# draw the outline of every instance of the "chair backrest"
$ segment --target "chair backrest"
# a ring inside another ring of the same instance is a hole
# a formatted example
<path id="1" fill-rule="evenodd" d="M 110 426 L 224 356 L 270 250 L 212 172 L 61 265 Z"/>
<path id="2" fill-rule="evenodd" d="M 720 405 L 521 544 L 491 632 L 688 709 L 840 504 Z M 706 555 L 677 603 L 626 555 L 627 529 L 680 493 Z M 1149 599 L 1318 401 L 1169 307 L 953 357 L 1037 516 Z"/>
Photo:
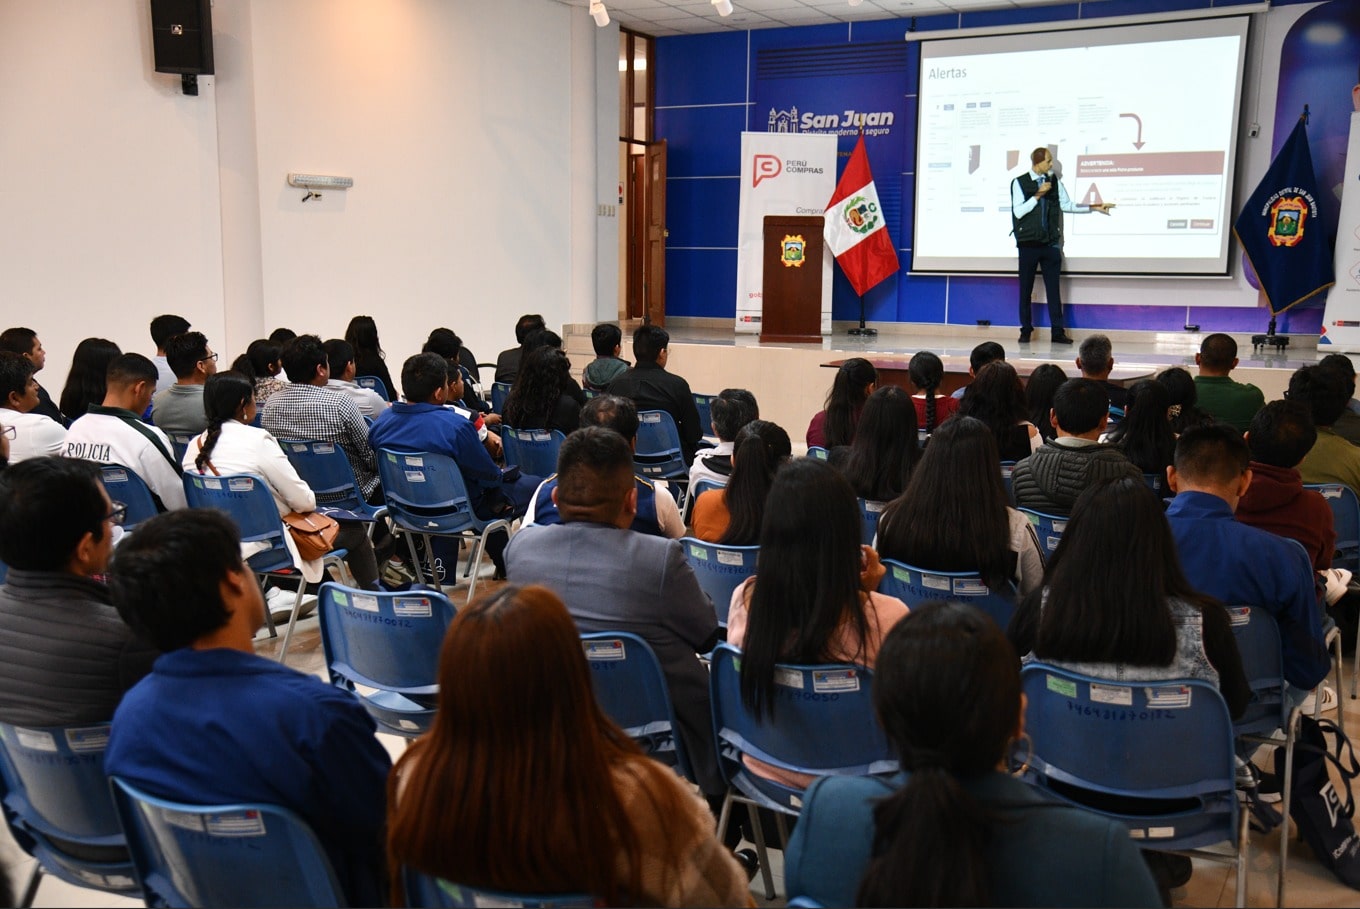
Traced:
<path id="1" fill-rule="evenodd" d="M 0 560 L 0 584 L 4 584 L 7 578 L 8 568 L 7 564 Z"/>
<path id="2" fill-rule="evenodd" d="M 509 394 L 512 387 L 510 383 L 497 382 L 493 382 L 491 389 L 491 400 L 493 412 L 499 414 L 503 414 L 505 402 Z"/>
<path id="3" fill-rule="evenodd" d="M 585 655 L 591 671 L 592 683 L 600 708 L 651 756 L 678 769 L 681 774 L 692 779 L 693 774 L 686 750 L 679 734 L 666 680 L 659 661 L 646 641 L 635 634 L 623 632 L 598 632 L 581 635 Z"/>
<path id="4" fill-rule="evenodd" d="M 1360 573 L 1360 501 L 1353 490 L 1343 484 L 1305 484 L 1305 488 L 1317 490 L 1332 508 L 1336 538 L 1336 555 L 1333 561 L 1333 567 L 1344 568 Z"/>
<path id="5" fill-rule="evenodd" d="M 727 479 L 720 481 L 708 477 L 696 481 L 685 495 L 684 511 L 682 517 L 683 522 L 688 526 L 695 505 L 700 495 L 708 491 L 716 489 L 723 489 L 727 484 Z"/>
<path id="6" fill-rule="evenodd" d="M 215 508 L 228 514 L 237 525 L 242 543 L 264 542 L 270 547 L 253 555 L 247 560 L 249 567 L 257 573 L 293 568 L 293 557 L 285 542 L 285 531 L 272 496 L 263 480 L 250 474 L 212 476 L 186 473 L 183 478 L 188 505 L 192 508 Z"/>
<path id="7" fill-rule="evenodd" d="M 104 775 L 103 760 L 109 732 L 108 724 L 79 727 L 24 728 L 0 723 L 0 793 L 5 819 L 17 842 L 43 865 L 44 870 L 74 884 L 121 892 L 135 891 L 137 886 L 130 862 L 92 862 L 68 853 L 67 844 L 118 850 L 125 842 Z"/>
<path id="8" fill-rule="evenodd" d="M 101 464 L 102 482 L 111 500 L 123 503 L 128 508 L 123 523 L 124 530 L 130 530 L 159 512 L 150 489 L 138 474 L 131 469 L 118 464 Z"/>
<path id="9" fill-rule="evenodd" d="M 692 393 L 692 397 L 695 403 L 699 418 L 699 423 L 702 435 L 710 436 L 714 434 L 712 429 L 711 406 L 717 395 Z"/>
<path id="10" fill-rule="evenodd" d="M 857 498 L 862 519 L 862 544 L 871 545 L 876 537 L 878 523 L 882 513 L 889 503 L 887 502 Z"/>
<path id="11" fill-rule="evenodd" d="M 1049 514 L 1026 508 L 1020 508 L 1017 510 L 1024 514 L 1033 527 L 1036 535 L 1046 558 L 1051 558 L 1056 551 L 1069 518 L 1065 516 Z"/>
<path id="12" fill-rule="evenodd" d="M 725 643 L 717 645 L 711 657 L 710 685 L 715 732 L 723 775 L 730 784 L 741 768 L 740 756 L 747 754 L 780 768 L 812 774 L 858 776 L 896 771 L 897 761 L 874 712 L 871 694 L 872 671 L 849 663 L 812 666 L 781 664 L 776 667 L 774 710 L 757 720 L 743 704 L 740 689 L 740 651 Z"/>
<path id="13" fill-rule="evenodd" d="M 302 906 L 337 907 L 347 904 L 323 847 L 307 824 L 288 810 L 268 804 L 192 805 L 155 798 L 116 777 L 109 778 L 132 860 L 149 905 L 221 907 Z"/>
<path id="14" fill-rule="evenodd" d="M 1136 840 L 1149 840 L 1148 847 L 1191 848 L 1236 838 L 1235 759 L 1233 729 L 1225 702 L 1216 686 L 1202 680 L 1112 682 L 1033 662 L 1022 670 L 1022 687 L 1028 699 L 1025 726 L 1033 745 L 1027 779 L 1065 801 L 1098 803 L 1103 798 L 1162 800 L 1161 806 L 1148 803 L 1146 812 L 1124 804 L 1118 817 L 1129 825 Z M 1196 800 L 1200 809 L 1180 804 L 1180 800 Z M 1156 821 L 1139 820 L 1144 814 Z"/>
<path id="15" fill-rule="evenodd" d="M 474 514 L 462 475 L 453 459 L 444 455 L 424 452 L 401 452 L 381 448 L 377 453 L 378 471 L 386 502 L 393 520 L 405 529 L 419 533 L 452 534 L 484 527 Z"/>
<path id="16" fill-rule="evenodd" d="M 1004 486 L 1008 500 L 1013 507 L 1015 504 L 1015 499 L 1013 487 L 1013 471 L 1017 462 L 1013 461 L 1000 461 L 1000 469 Z"/>
<path id="17" fill-rule="evenodd" d="M 807 453 L 807 457 L 813 458 L 819 460 L 826 461 L 828 458 L 828 449 L 820 446 L 809 446 Z"/>
<path id="18" fill-rule="evenodd" d="M 1277 729 L 1287 729 L 1291 702 L 1285 695 L 1283 672 L 1282 641 L 1276 619 L 1261 607 L 1243 605 L 1228 607 L 1234 638 L 1241 657 L 1243 669 L 1252 693 L 1252 699 L 1234 724 L 1238 734 L 1268 734 Z"/>
<path id="19" fill-rule="evenodd" d="M 384 401 L 391 401 L 385 384 L 379 377 L 373 376 L 356 376 L 354 381 L 359 386 L 373 391 L 379 395 Z"/>
<path id="20" fill-rule="evenodd" d="M 446 596 L 436 590 L 416 589 L 400 592 L 358 590 L 329 581 L 321 586 L 318 607 L 322 644 L 331 684 L 355 694 L 385 730 L 404 735 L 418 734 L 426 729 L 433 716 L 433 700 L 438 692 L 440 648 L 456 610 Z M 362 689 L 376 689 L 378 693 L 370 695 Z"/>
<path id="21" fill-rule="evenodd" d="M 649 479 L 687 477 L 689 465 L 684 461 L 678 429 L 673 418 L 668 412 L 656 410 L 639 411 L 639 426 L 634 457 L 635 467 L 638 474 Z"/>
<path id="22" fill-rule="evenodd" d="M 513 893 L 471 887 L 432 877 L 404 867 L 400 870 L 408 907 L 423 909 L 480 909 L 484 907 L 521 907 L 525 909 L 568 909 L 572 907 L 590 907 L 598 904 L 592 896 L 581 894 L 547 894 Z"/>
<path id="23" fill-rule="evenodd" d="M 566 437 L 561 431 L 542 429 L 524 430 L 505 427 L 501 433 L 503 445 L 511 447 L 514 453 L 514 460 L 507 459 L 507 463 L 518 463 L 524 473 L 541 477 L 547 477 L 556 473 L 558 453 Z"/>
<path id="24" fill-rule="evenodd" d="M 747 578 L 755 574 L 759 546 L 727 546 L 703 541 L 693 537 L 684 537 L 681 541 L 686 558 L 694 571 L 701 587 L 711 600 L 720 626 L 726 628 L 731 597 L 736 588 Z"/>
<path id="25" fill-rule="evenodd" d="M 1166 497 L 1168 492 L 1166 485 L 1166 478 L 1165 474 L 1153 473 L 1143 473 L 1144 483 L 1161 497 Z"/>
<path id="26" fill-rule="evenodd" d="M 892 559 L 883 559 L 882 563 L 887 570 L 878 588 L 879 592 L 899 598 L 911 608 L 933 600 L 957 600 L 978 607 L 988 614 L 1003 630 L 1008 628 L 1016 603 L 1016 593 L 1013 587 L 1004 591 L 994 591 L 986 585 L 978 574 L 973 572 L 947 572 L 924 569 Z"/>
<path id="27" fill-rule="evenodd" d="M 187 434 L 166 432 L 167 437 L 170 441 L 174 458 L 177 465 L 182 464 L 184 456 L 189 446 L 197 436 L 197 434 L 191 433 Z"/>
<path id="28" fill-rule="evenodd" d="M 367 504 L 359 488 L 347 455 L 334 442 L 309 440 L 280 440 L 280 445 L 296 471 L 315 495 L 318 508 L 335 509 L 351 512 L 349 516 L 337 516 L 370 521 L 375 519 L 375 509 Z"/>

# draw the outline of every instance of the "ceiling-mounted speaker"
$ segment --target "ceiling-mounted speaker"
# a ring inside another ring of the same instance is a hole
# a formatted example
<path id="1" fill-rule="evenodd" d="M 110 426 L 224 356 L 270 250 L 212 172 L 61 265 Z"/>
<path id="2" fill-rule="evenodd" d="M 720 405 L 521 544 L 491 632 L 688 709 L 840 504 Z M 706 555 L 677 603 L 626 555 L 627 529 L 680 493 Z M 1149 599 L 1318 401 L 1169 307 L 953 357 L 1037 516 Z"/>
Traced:
<path id="1" fill-rule="evenodd" d="M 153 31 L 153 52 L 156 72 L 198 76 L 214 74 L 214 65 L 211 18 L 211 0 L 150 0 Z"/>

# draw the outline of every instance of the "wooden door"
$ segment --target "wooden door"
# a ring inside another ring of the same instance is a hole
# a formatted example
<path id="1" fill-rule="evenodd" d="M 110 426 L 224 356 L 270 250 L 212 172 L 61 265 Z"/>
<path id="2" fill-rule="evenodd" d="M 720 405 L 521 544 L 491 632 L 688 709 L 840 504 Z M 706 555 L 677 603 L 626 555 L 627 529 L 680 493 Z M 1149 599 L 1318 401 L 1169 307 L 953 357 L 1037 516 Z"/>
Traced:
<path id="1" fill-rule="evenodd" d="M 644 284 L 645 316 L 653 325 L 664 326 L 665 308 L 666 193 L 666 141 L 657 142 L 646 147 L 646 189 L 645 193 L 646 225 L 646 246 Z"/>

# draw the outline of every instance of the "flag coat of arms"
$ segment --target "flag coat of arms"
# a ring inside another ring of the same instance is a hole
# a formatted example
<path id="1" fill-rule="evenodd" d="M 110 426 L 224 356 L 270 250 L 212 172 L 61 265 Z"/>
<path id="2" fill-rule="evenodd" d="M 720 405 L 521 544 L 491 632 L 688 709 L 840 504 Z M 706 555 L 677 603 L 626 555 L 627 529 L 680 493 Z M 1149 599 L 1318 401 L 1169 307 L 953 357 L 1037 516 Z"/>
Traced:
<path id="1" fill-rule="evenodd" d="M 1306 131 L 1306 121 L 1302 116 L 1234 223 L 1234 231 L 1258 279 L 1273 314 L 1278 314 L 1332 286 L 1334 282 L 1333 252 L 1318 216 L 1318 200 L 1324 197 L 1318 191 Z"/>
<path id="2" fill-rule="evenodd" d="M 862 132 L 848 163 L 826 208 L 824 237 L 829 248 L 856 292 L 861 295 L 898 270 L 899 261 L 888 233 L 869 165 Z"/>

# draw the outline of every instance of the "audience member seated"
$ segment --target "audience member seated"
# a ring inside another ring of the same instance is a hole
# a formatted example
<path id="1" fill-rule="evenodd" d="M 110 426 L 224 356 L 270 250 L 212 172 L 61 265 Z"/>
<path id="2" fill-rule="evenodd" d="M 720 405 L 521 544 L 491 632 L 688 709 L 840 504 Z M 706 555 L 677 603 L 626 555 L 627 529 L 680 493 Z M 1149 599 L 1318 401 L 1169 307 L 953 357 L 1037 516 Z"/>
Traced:
<path id="1" fill-rule="evenodd" d="M 557 430 L 567 435 L 580 425 L 580 412 L 582 404 L 572 393 L 578 389 L 570 374 L 570 361 L 561 349 L 546 346 L 535 349 L 524 358 L 517 378 L 504 404 L 502 414 L 504 425 L 524 430 L 535 429 Z"/>
<path id="2" fill-rule="evenodd" d="M 125 691 L 149 671 L 157 653 L 128 627 L 113 606 L 107 587 L 98 579 L 105 573 L 122 512 L 103 489 L 97 466 L 88 461 L 47 457 L 30 459 L 0 472 L 0 559 L 9 566 L 6 584 L 0 586 L 0 721 L 21 726 L 42 727 L 108 723 Z"/>
<path id="3" fill-rule="evenodd" d="M 1348 399 L 1347 406 L 1332 425 L 1332 431 L 1354 445 L 1360 445 L 1360 415 L 1352 407 L 1356 384 L 1356 374 L 1349 358 L 1343 354 L 1329 354 L 1319 361 L 1318 366 L 1331 370 L 1341 377 L 1345 386 Z"/>
<path id="4" fill-rule="evenodd" d="M 927 570 L 951 572 L 977 572 L 988 586 L 999 593 L 1007 591 L 1013 582 L 1023 595 L 1039 587 L 1043 578 L 1043 557 L 1029 519 L 1009 506 L 998 466 L 995 439 L 986 426 L 974 418 L 957 416 L 940 427 L 927 447 L 905 491 L 886 508 L 879 519 L 877 545 L 879 555 Z"/>
<path id="5" fill-rule="evenodd" d="M 404 752 L 389 782 L 388 854 L 393 872 L 402 867 L 467 886 L 516 893 L 585 893 L 609 905 L 690 906 L 750 906 L 746 874 L 715 838 L 707 806 L 668 768 L 646 757 L 598 707 L 576 627 L 560 598 L 547 588 L 506 586 L 460 611 L 450 627 L 441 653 L 439 703 L 433 729 Z M 394 873 L 391 905 L 406 905 L 406 895 Z"/>
<path id="6" fill-rule="evenodd" d="M 252 474 L 262 479 L 273 498 L 280 516 L 293 512 L 308 514 L 316 509 L 315 493 L 300 477 L 275 438 L 266 430 L 250 425 L 256 413 L 253 384 L 248 377 L 231 371 L 209 377 L 204 390 L 204 404 L 208 422 L 208 429 L 188 445 L 183 460 L 184 471 L 215 475 Z M 358 587 L 375 590 L 378 572 L 373 548 L 363 522 L 342 521 L 333 548 L 349 550 L 346 561 Z M 284 539 L 294 558 L 294 562 L 308 583 L 317 583 L 324 579 L 322 559 L 303 561 L 289 533 Z"/>
<path id="7" fill-rule="evenodd" d="M 354 348 L 350 343 L 342 339 L 331 339 L 322 344 L 327 356 L 330 377 L 327 382 L 327 387 L 346 395 L 355 403 L 364 417 L 374 421 L 388 406 L 388 402 L 375 390 L 361 386 L 354 381 L 357 375 Z"/>
<path id="8" fill-rule="evenodd" d="M 987 364 L 998 361 L 1005 361 L 1005 350 L 1001 344 L 991 341 L 987 341 L 976 345 L 970 353 L 970 365 L 969 369 L 970 383 Z M 962 399 L 966 392 L 968 385 L 956 389 L 951 396 L 956 399 Z"/>
<path id="9" fill-rule="evenodd" d="M 918 392 L 911 397 L 916 411 L 916 424 L 928 434 L 956 412 L 959 399 L 936 392 L 944 378 L 943 363 L 937 355 L 929 351 L 921 351 L 913 355 L 909 363 L 909 380 Z"/>
<path id="10" fill-rule="evenodd" d="M 281 360 L 282 346 L 268 339 L 258 339 L 251 342 L 245 353 L 239 356 L 233 361 L 231 369 L 251 379 L 254 387 L 254 397 L 257 408 L 262 410 L 269 398 L 288 385 L 287 380 L 279 376 L 283 369 Z"/>
<path id="11" fill-rule="evenodd" d="M 474 424 L 454 409 L 444 406 L 448 392 L 449 369 L 447 361 L 436 353 L 422 353 L 408 358 L 403 365 L 401 382 L 406 403 L 393 403 L 374 424 L 368 437 L 374 449 L 389 449 L 406 452 L 426 452 L 448 456 L 455 461 L 464 481 L 473 511 L 480 519 L 515 518 L 523 515 L 541 478 L 498 467 L 479 438 Z M 492 559 L 499 577 L 505 574 L 504 552 L 507 540 L 506 531 L 498 530 L 487 538 L 485 551 Z"/>
<path id="12" fill-rule="evenodd" d="M 0 422 L 0 472 L 9 465 L 9 445 L 10 439 L 14 434 L 13 429 Z"/>
<path id="13" fill-rule="evenodd" d="M 1012 476 L 1014 495 L 1018 506 L 1050 514 L 1068 515 L 1082 491 L 1104 480 L 1127 476 L 1142 479 L 1140 469 L 1132 463 L 1118 447 L 1097 442 L 1108 423 L 1108 399 L 1102 386 L 1090 379 L 1070 379 L 1056 392 L 1050 419 L 1057 433 L 1055 438 L 1044 443 L 1041 449 L 1015 466 Z"/>
<path id="14" fill-rule="evenodd" d="M 851 444 L 865 403 L 877 386 L 877 371 L 871 362 L 863 358 L 855 357 L 846 360 L 838 369 L 823 409 L 812 417 L 806 433 L 807 447 L 831 448 Z"/>
<path id="15" fill-rule="evenodd" d="M 156 394 L 175 384 L 176 377 L 168 362 L 165 349 L 165 342 L 172 336 L 189 332 L 192 323 L 182 317 L 174 314 L 163 314 L 152 319 L 149 328 L 150 334 L 156 349 L 151 361 L 157 366 L 158 374 L 155 390 Z"/>
<path id="16" fill-rule="evenodd" d="M 702 591 L 678 541 L 631 532 L 637 498 L 631 448 L 620 434 L 594 426 L 579 429 L 563 442 L 558 463 L 558 484 L 552 494 L 563 523 L 527 526 L 518 531 L 505 554 L 509 578 L 514 584 L 543 584 L 563 599 L 581 632 L 628 631 L 643 637 L 654 650 L 666 677 L 678 724 L 701 790 L 713 800 L 726 792 L 717 767 L 711 717 L 707 670 L 696 654 L 709 651 L 718 639 L 717 615 L 707 595 Z"/>
<path id="17" fill-rule="evenodd" d="M 622 336 L 620 328 L 612 323 L 602 323 L 595 326 L 591 334 L 592 346 L 596 356 L 583 370 L 583 384 L 585 388 L 594 391 L 604 391 L 612 380 L 628 369 L 631 364 L 620 357 Z"/>
<path id="18" fill-rule="evenodd" d="M 151 421 L 168 435 L 190 435 L 203 431 L 207 425 L 203 403 L 203 387 L 208 377 L 216 373 L 218 355 L 211 351 L 205 336 L 198 332 L 188 332 L 169 337 L 165 342 L 166 356 L 177 381 L 168 388 L 155 394 L 152 404 Z"/>
<path id="19" fill-rule="evenodd" d="M 1105 388 L 1112 408 L 1124 411 L 1129 390 L 1108 380 L 1115 363 L 1112 353 L 1112 345 L 1110 339 L 1105 334 L 1093 334 L 1083 339 L 1075 363 L 1082 376 L 1098 382 Z"/>
<path id="20" fill-rule="evenodd" d="M 85 414 L 91 405 L 102 403 L 106 393 L 106 379 L 108 367 L 122 353 L 117 344 L 102 338 L 86 338 L 79 343 L 75 351 L 70 369 L 59 400 L 60 409 L 72 422 Z"/>
<path id="21" fill-rule="evenodd" d="M 1056 430 L 1052 427 L 1051 414 L 1054 397 L 1058 388 L 1067 381 L 1067 376 L 1060 366 L 1049 363 L 1043 363 L 1033 369 L 1025 386 L 1026 411 L 1029 415 L 1029 421 L 1035 426 L 1043 440 L 1047 441 L 1056 437 Z"/>
<path id="22" fill-rule="evenodd" d="M 878 716 L 901 758 L 902 773 L 894 778 L 830 777 L 812 783 L 786 853 L 786 890 L 828 906 L 1047 906 L 1160 907 L 1159 894 L 1123 823 L 1052 802 L 1005 771 L 1013 742 L 1024 737 L 1024 703 L 1015 653 L 993 622 L 978 609 L 957 603 L 932 602 L 915 609 L 886 636 L 872 686 Z"/>
<path id="23" fill-rule="evenodd" d="M 1242 523 L 1299 542 L 1307 552 L 1315 570 L 1326 571 L 1331 567 L 1336 539 L 1332 510 L 1319 492 L 1303 488 L 1298 466 L 1314 445 L 1317 435 L 1309 408 L 1304 401 L 1282 400 L 1270 402 L 1256 414 L 1245 437 L 1250 453 L 1251 483 L 1237 504 L 1236 517 Z"/>
<path id="24" fill-rule="evenodd" d="M 1347 486 L 1360 495 L 1360 448 L 1352 445 L 1334 431 L 1333 425 L 1345 411 L 1350 394 L 1345 381 L 1336 370 L 1317 366 L 1307 366 L 1294 371 L 1285 394 L 1289 400 L 1299 402 L 1308 407 L 1317 433 L 1317 440 L 1297 467 L 1304 483 L 1339 483 Z"/>
<path id="25" fill-rule="evenodd" d="M 904 390 L 895 386 L 884 386 L 875 390 L 866 402 L 855 439 L 849 447 L 832 450 L 829 460 L 831 464 L 839 468 L 850 484 L 857 497 L 876 502 L 887 502 L 897 498 L 904 490 L 920 457 L 916 421 L 918 408 Z"/>
<path id="26" fill-rule="evenodd" d="M 297 333 L 286 327 L 281 326 L 275 329 L 269 334 L 268 339 L 282 348 L 290 341 L 297 337 Z"/>
<path id="27" fill-rule="evenodd" d="M 499 353 L 497 360 L 494 377 L 495 382 L 506 384 L 513 384 L 520 368 L 522 346 L 530 333 L 543 330 L 546 326 L 543 317 L 537 314 L 525 314 L 520 317 L 515 326 L 516 345 Z"/>
<path id="28" fill-rule="evenodd" d="M 1230 371 L 1238 366 L 1237 344 L 1230 335 L 1215 332 L 1204 339 L 1195 360 L 1200 372 L 1194 380 L 1198 395 L 1198 406 L 1217 420 L 1231 425 L 1240 432 L 1247 430 L 1253 416 L 1265 403 L 1263 393 L 1255 385 L 1236 382 L 1230 378 Z"/>
<path id="29" fill-rule="evenodd" d="M 630 528 L 637 532 L 676 539 L 685 535 L 685 525 L 674 497 L 665 481 L 653 481 L 635 475 L 635 486 L 637 493 L 636 513 Z M 582 426 L 596 426 L 611 430 L 623 436 L 635 451 L 639 424 L 636 408 L 630 399 L 602 393 L 589 401 L 580 413 Z M 561 517 L 554 500 L 554 491 L 559 483 L 555 472 L 538 487 L 524 516 L 523 525 L 561 523 Z"/>
<path id="30" fill-rule="evenodd" d="M 657 410 L 669 413 L 675 422 L 679 434 L 683 458 L 686 463 L 692 463 L 705 428 L 700 425 L 697 408 L 688 382 L 682 377 L 666 370 L 669 357 L 669 334 L 665 329 L 645 323 L 634 332 L 633 345 L 635 364 L 610 383 L 607 392 L 632 399 L 640 412 Z"/>
<path id="31" fill-rule="evenodd" d="M 909 612 L 902 600 L 876 592 L 885 572 L 874 549 L 859 543 L 860 514 L 853 491 L 835 469 L 815 459 L 801 458 L 788 464 L 775 479 L 760 536 L 757 572 L 733 591 L 728 617 L 728 642 L 741 649 L 741 689 L 743 704 L 756 716 L 775 716 L 776 664 L 851 663 L 874 669 L 885 634 Z M 746 755 L 744 762 L 755 774 L 795 788 L 807 787 L 815 776 L 788 771 Z"/>
<path id="32" fill-rule="evenodd" d="M 319 337 L 309 334 L 296 337 L 284 346 L 280 356 L 290 384 L 271 395 L 264 408 L 261 423 L 276 439 L 309 440 L 335 443 L 344 451 L 362 493 L 371 505 L 381 501 L 375 453 L 368 440 L 368 427 L 359 409 L 349 397 L 327 386 L 330 377 L 328 356 Z"/>
<path id="33" fill-rule="evenodd" d="M 12 430 L 12 442 L 10 446 L 10 460 L 16 463 L 30 458 L 58 455 L 63 449 L 67 434 L 63 425 L 36 411 L 39 403 L 39 385 L 33 377 L 34 369 L 31 361 L 19 354 L 8 351 L 0 351 L 0 421 Z"/>
<path id="34" fill-rule="evenodd" d="M 32 363 L 34 375 L 44 369 L 46 356 L 40 340 L 34 331 L 27 328 L 18 327 L 5 330 L 0 336 L 0 351 L 9 351 L 22 355 Z M 47 391 L 39 384 L 38 388 L 39 404 L 30 411 L 45 416 L 66 427 L 67 421 Z"/>
<path id="35" fill-rule="evenodd" d="M 437 353 L 450 362 L 451 377 L 455 369 L 463 381 L 463 392 L 458 403 L 472 414 L 480 414 L 486 424 L 495 425 L 501 423 L 501 417 L 491 412 L 493 406 L 482 397 L 474 358 L 471 366 L 466 365 L 467 351 L 458 335 L 448 328 L 441 327 L 432 330 L 421 350 L 422 353 Z"/>
<path id="36" fill-rule="evenodd" d="M 1176 439 L 1167 416 L 1168 408 L 1168 395 L 1164 386 L 1154 380 L 1146 379 L 1135 383 L 1128 391 L 1124 405 L 1125 415 L 1118 425 L 1109 431 L 1104 440 L 1124 453 L 1125 457 L 1144 474 L 1155 474 L 1158 478 L 1165 477 L 1166 468 L 1173 462 Z"/>
<path id="37" fill-rule="evenodd" d="M 967 389 L 959 404 L 958 415 L 975 417 L 989 427 L 995 436 L 1001 461 L 1018 461 L 1027 457 L 1044 443 L 1036 426 L 1028 422 L 1023 387 L 1014 368 L 1002 359 L 983 366 Z"/>
<path id="38" fill-rule="evenodd" d="M 1166 511 L 1184 573 L 1192 588 L 1229 606 L 1251 605 L 1268 611 L 1278 622 L 1282 644 L 1284 677 L 1296 704 L 1326 677 L 1331 665 L 1322 630 L 1321 608 L 1315 593 L 1313 568 L 1307 555 L 1292 543 L 1234 519 L 1234 512 L 1252 481 L 1248 445 L 1232 427 L 1218 424 L 1188 429 L 1178 440 L 1174 465 L 1168 469 L 1169 486 L 1176 496 Z"/>
<path id="39" fill-rule="evenodd" d="M 389 755 L 374 736 L 375 724 L 354 695 L 253 653 L 252 639 L 264 621 L 264 601 L 254 575 L 241 560 L 237 530 L 227 515 L 209 508 L 160 515 L 142 524 L 120 546 L 109 575 L 114 602 L 129 624 L 163 651 L 150 673 L 128 692 L 114 715 L 104 769 L 155 797 L 198 805 L 220 805 L 257 802 L 278 805 L 299 815 L 318 837 L 351 905 L 380 905 L 385 896 L 383 833 Z"/>
<path id="40" fill-rule="evenodd" d="M 1165 388 L 1168 394 L 1168 420 L 1172 430 L 1177 436 L 1189 428 L 1200 425 L 1206 425 L 1215 422 L 1214 417 L 1207 413 L 1198 406 L 1198 390 L 1195 378 L 1186 370 L 1180 367 L 1172 367 L 1163 371 L 1155 376 L 1155 380 Z"/>
<path id="41" fill-rule="evenodd" d="M 89 407 L 88 414 L 74 423 L 68 431 L 63 456 L 123 466 L 137 474 L 148 487 L 161 510 L 185 509 L 186 502 L 179 462 L 174 458 L 172 446 L 162 430 L 142 422 L 139 417 L 150 405 L 157 377 L 156 365 L 140 354 L 128 353 L 118 357 L 110 365 L 106 381 L 107 389 L 103 404 Z"/>
<path id="42" fill-rule="evenodd" d="M 359 315 L 352 318 L 346 330 L 344 340 L 352 346 L 354 353 L 356 375 L 373 376 L 381 381 L 386 391 L 388 401 L 398 401 L 396 386 L 391 377 L 385 361 L 385 355 L 380 342 L 376 324 L 371 316 Z"/>
<path id="43" fill-rule="evenodd" d="M 726 487 L 705 491 L 696 499 L 692 515 L 693 535 L 699 539 L 724 545 L 755 546 L 759 537 L 772 485 L 777 474 L 787 463 L 791 455 L 791 442 L 786 431 L 770 421 L 752 420 L 739 431 L 733 454 L 733 474 Z"/>
<path id="44" fill-rule="evenodd" d="M 689 474 L 689 489 L 693 490 L 699 480 L 704 479 L 724 484 L 732 474 L 732 451 L 737 434 L 743 426 L 759 417 L 759 407 L 754 395 L 745 389 L 728 388 L 721 391 L 710 403 L 711 430 L 720 439 L 716 446 L 698 451 L 692 463 Z"/>

